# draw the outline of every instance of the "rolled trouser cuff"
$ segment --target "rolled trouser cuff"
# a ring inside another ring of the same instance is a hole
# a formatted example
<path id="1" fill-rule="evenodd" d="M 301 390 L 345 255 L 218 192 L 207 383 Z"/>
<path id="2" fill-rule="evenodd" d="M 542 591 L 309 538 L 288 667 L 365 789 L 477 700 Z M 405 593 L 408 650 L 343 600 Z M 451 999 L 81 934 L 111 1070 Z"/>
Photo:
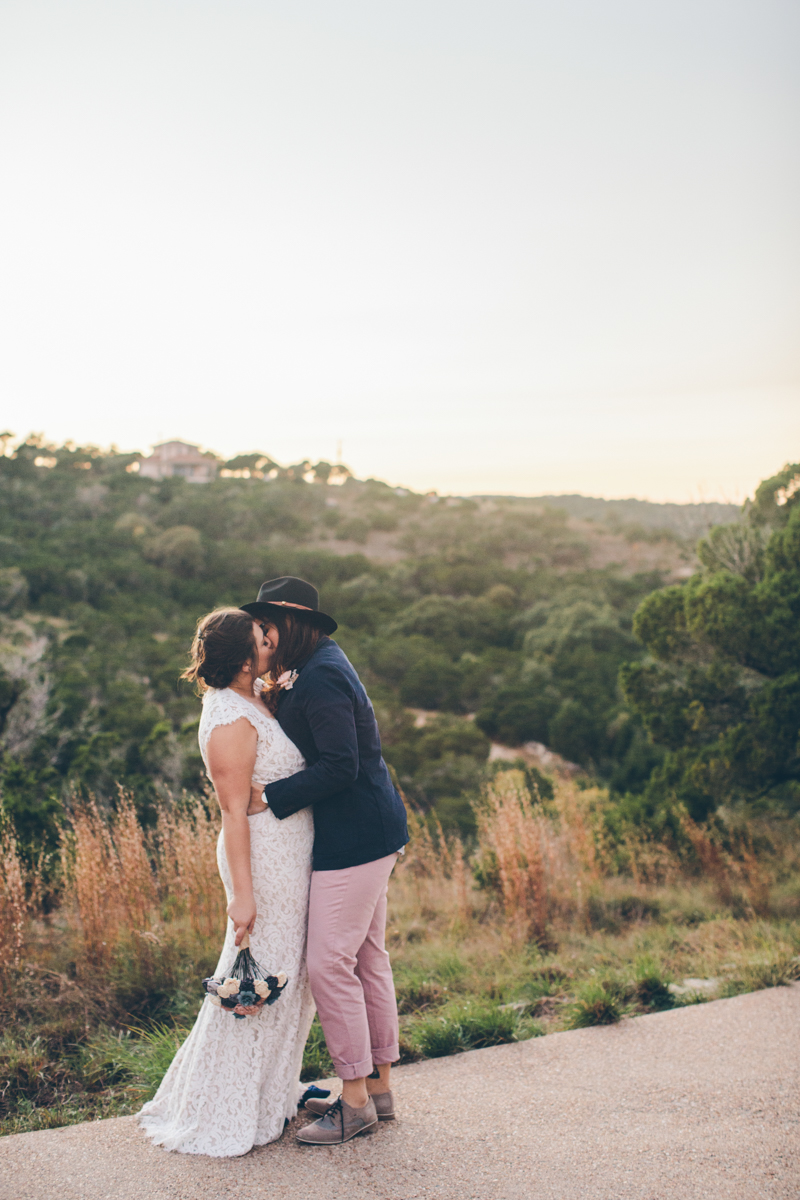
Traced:
<path id="1" fill-rule="evenodd" d="M 373 1069 L 373 1063 L 371 1058 L 354 1064 L 350 1064 L 334 1061 L 334 1066 L 337 1076 L 342 1080 L 352 1080 L 364 1078 L 370 1075 Z"/>
<path id="2" fill-rule="evenodd" d="M 395 1042 L 386 1047 L 372 1049 L 372 1062 L 374 1066 L 389 1065 L 396 1062 L 400 1057 L 399 1044 Z"/>

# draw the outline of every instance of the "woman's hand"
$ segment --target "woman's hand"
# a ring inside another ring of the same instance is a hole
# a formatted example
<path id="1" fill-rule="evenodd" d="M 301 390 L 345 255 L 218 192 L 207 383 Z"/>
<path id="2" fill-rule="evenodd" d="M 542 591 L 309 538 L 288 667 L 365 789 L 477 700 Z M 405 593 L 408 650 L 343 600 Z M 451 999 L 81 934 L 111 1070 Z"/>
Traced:
<path id="1" fill-rule="evenodd" d="M 252 933 L 257 915 L 256 903 L 253 896 L 239 899 L 235 894 L 227 908 L 227 913 L 234 926 L 235 932 L 235 945 L 238 947 L 245 933 Z"/>
<path id="2" fill-rule="evenodd" d="M 263 785 L 251 785 L 248 809 L 248 815 L 254 815 L 259 812 L 265 811 L 269 806 L 263 793 Z"/>

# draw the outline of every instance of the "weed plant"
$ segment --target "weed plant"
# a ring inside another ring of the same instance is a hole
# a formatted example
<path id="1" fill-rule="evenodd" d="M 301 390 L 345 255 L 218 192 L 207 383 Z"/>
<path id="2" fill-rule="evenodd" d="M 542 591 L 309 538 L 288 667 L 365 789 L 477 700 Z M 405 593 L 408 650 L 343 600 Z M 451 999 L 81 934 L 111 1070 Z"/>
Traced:
<path id="1" fill-rule="evenodd" d="M 581 986 L 576 1000 L 569 1007 L 564 1023 L 566 1029 L 575 1029 L 597 1025 L 607 1025 L 617 1023 L 624 1014 L 618 990 L 608 987 L 605 983 L 591 981 Z"/>

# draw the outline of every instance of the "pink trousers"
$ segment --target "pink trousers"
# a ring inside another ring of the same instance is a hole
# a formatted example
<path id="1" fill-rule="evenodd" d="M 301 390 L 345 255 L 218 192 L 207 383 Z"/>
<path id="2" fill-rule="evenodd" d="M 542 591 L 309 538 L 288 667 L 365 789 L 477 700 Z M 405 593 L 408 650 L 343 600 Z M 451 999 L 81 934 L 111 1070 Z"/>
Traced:
<path id="1" fill-rule="evenodd" d="M 399 1058 L 397 1009 L 391 965 L 385 946 L 385 933 L 388 881 L 398 855 L 394 853 L 379 860 L 339 870 L 313 872 L 311 880 L 307 958 L 310 983 L 326 1042 L 339 1079 L 348 1080 L 370 1076 L 374 1065 L 391 1063 Z"/>

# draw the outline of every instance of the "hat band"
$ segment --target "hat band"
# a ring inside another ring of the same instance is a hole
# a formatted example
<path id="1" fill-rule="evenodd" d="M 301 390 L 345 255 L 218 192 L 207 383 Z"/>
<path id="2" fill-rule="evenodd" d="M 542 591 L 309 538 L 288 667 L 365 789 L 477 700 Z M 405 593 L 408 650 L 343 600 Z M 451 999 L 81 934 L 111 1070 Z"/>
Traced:
<path id="1" fill-rule="evenodd" d="M 286 601 L 277 601 L 272 600 L 263 602 L 265 603 L 298 609 L 305 611 L 316 611 L 308 606 Z"/>

